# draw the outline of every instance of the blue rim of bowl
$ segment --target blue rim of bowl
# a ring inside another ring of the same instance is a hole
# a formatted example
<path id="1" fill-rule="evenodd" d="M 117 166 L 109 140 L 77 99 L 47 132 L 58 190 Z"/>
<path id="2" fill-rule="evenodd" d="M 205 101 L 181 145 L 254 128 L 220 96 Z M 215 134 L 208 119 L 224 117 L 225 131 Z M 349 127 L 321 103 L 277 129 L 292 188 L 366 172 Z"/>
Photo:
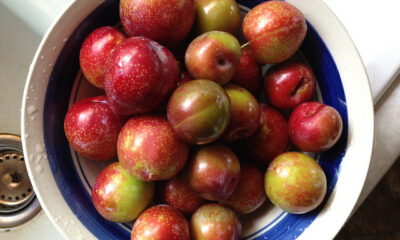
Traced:
<path id="1" fill-rule="evenodd" d="M 97 212 L 92 203 L 91 198 L 80 178 L 73 162 L 69 145 L 64 133 L 63 123 L 68 107 L 71 91 L 79 69 L 79 49 L 86 36 L 95 29 L 101 26 L 109 25 L 113 26 L 119 21 L 118 6 L 119 0 L 108 0 L 95 9 L 76 29 L 69 38 L 61 52 L 54 66 L 46 91 L 43 116 L 44 139 L 49 163 L 55 180 L 66 202 L 82 224 L 98 238 L 103 239 L 129 239 L 130 233 L 119 224 L 110 222 L 106 220 Z M 346 151 L 348 132 L 348 124 L 346 100 L 339 73 L 333 59 L 326 46 L 311 24 L 307 22 L 308 30 L 305 40 L 301 47 L 303 54 L 312 67 L 317 78 L 323 102 L 335 108 L 341 115 L 344 123 L 342 136 L 334 148 L 319 155 L 319 162 L 326 174 L 328 185 L 327 193 L 323 203 L 315 210 L 306 214 L 299 215 L 282 213 L 267 225 L 243 239 L 296 239 L 315 220 L 335 187 L 337 181 L 341 163 Z M 239 4 L 251 8 L 264 1 L 251 1 L 237 0 Z"/>

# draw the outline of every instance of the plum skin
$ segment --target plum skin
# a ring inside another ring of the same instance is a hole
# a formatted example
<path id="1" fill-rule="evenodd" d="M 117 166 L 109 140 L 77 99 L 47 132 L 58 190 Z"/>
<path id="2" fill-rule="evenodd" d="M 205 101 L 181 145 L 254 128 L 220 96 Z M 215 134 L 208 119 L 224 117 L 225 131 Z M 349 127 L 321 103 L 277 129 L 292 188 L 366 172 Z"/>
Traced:
<path id="1" fill-rule="evenodd" d="M 209 80 L 200 79 L 187 82 L 177 88 L 173 93 L 168 102 L 167 109 L 167 117 L 177 135 L 183 140 L 192 144 L 204 144 L 209 143 L 217 139 L 224 131 L 228 125 L 230 119 L 231 109 L 230 99 L 225 91 L 221 86 L 214 82 Z"/>
<path id="2" fill-rule="evenodd" d="M 161 115 L 143 115 L 139 116 L 135 116 L 129 119 L 122 129 L 118 137 L 117 150 L 119 161 L 127 172 L 132 175 L 141 180 L 146 181 L 165 180 L 173 177 L 182 169 L 186 162 L 189 151 L 189 146 L 178 138 L 167 119 Z"/>
<path id="3" fill-rule="evenodd" d="M 146 208 L 150 203 L 154 195 L 154 182 L 144 182 L 137 179 L 127 173 L 118 162 L 110 164 L 104 169 L 101 172 L 97 177 L 93 186 L 92 193 L 92 201 L 97 211 L 106 219 L 113 222 L 128 222 L 137 218 Z"/>
<path id="4" fill-rule="evenodd" d="M 265 174 L 264 183 L 266 194 L 273 204 L 285 211 L 290 213 L 299 214 L 305 213 L 313 210 L 320 205 L 324 198 L 327 188 L 327 180 L 324 172 L 317 162 L 312 158 L 300 152 L 287 152 L 279 155 L 271 161 Z"/>

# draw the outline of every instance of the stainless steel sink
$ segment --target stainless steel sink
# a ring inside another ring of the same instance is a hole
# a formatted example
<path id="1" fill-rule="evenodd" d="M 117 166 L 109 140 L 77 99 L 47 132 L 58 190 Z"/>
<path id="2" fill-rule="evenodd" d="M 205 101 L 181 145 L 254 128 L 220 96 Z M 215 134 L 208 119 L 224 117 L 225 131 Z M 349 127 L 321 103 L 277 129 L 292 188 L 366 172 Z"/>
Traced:
<path id="1" fill-rule="evenodd" d="M 0 28 L 1 32 L 0 43 L 0 134 L 19 140 L 12 135 L 20 135 L 20 112 L 24 87 L 30 64 L 37 48 L 45 32 L 55 18 L 70 1 L 44 0 L 39 1 L 33 0 L 1 0 L 0 5 Z M 13 157 L 18 157 L 14 160 L 23 161 L 22 148 L 17 155 L 18 146 L 15 148 L 7 143 L 1 145 L 0 150 L 2 165 L 8 168 L 1 172 L 2 176 L 1 184 L 5 186 L 1 190 L 0 197 L 4 195 L 3 204 L 0 213 L 0 239 L 62 239 L 61 235 L 50 221 L 31 192 L 30 183 L 25 182 L 28 178 L 23 169 L 24 164 L 12 164 Z M 27 192 L 21 192 L 20 196 L 13 196 L 12 193 L 18 193 L 19 184 L 25 187 Z M 25 196 L 27 200 L 24 204 L 20 203 Z M 10 195 L 7 195 L 6 189 L 10 189 Z M 16 165 L 15 171 L 9 168 Z M 15 141 L 17 146 L 19 141 Z M 6 148 L 10 148 L 9 152 Z"/>

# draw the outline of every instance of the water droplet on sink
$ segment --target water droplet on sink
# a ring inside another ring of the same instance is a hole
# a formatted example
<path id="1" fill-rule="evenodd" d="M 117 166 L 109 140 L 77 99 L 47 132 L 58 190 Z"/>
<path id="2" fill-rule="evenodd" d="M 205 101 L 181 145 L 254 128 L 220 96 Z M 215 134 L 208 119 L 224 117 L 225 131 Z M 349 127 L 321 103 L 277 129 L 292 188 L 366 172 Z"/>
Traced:
<path id="1" fill-rule="evenodd" d="M 54 217 L 54 221 L 57 223 L 61 220 L 57 217 Z"/>
<path id="2" fill-rule="evenodd" d="M 67 226 L 71 223 L 70 222 L 67 218 L 64 222 L 64 225 Z"/>
<path id="3" fill-rule="evenodd" d="M 46 71 L 46 69 L 43 69 L 42 72 L 45 73 Z"/>
<path id="4" fill-rule="evenodd" d="M 27 111 L 29 115 L 30 115 L 36 112 L 37 110 L 35 106 L 31 105 L 29 107 L 28 105 Z"/>
<path id="5" fill-rule="evenodd" d="M 41 58 L 39 59 L 42 59 L 43 61 L 44 57 L 43 55 L 39 57 Z"/>
<path id="6" fill-rule="evenodd" d="M 42 156 L 41 155 L 37 155 L 35 159 L 36 159 L 36 164 L 40 164 L 40 162 L 42 158 Z"/>
<path id="7" fill-rule="evenodd" d="M 66 42 L 67 40 L 67 38 L 65 38 L 64 37 L 63 42 Z"/>
<path id="8" fill-rule="evenodd" d="M 29 134 L 28 133 L 24 133 L 26 134 L 24 135 L 26 139 L 29 139 Z"/>
<path id="9" fill-rule="evenodd" d="M 51 67 L 53 65 L 51 63 L 47 66 Z"/>
<path id="10" fill-rule="evenodd" d="M 44 151 L 42 146 L 40 144 L 36 144 L 35 148 L 37 153 L 43 153 L 43 151 Z"/>
<path id="11" fill-rule="evenodd" d="M 36 120 L 36 117 L 34 116 L 30 116 L 30 120 L 32 121 Z"/>
<path id="12" fill-rule="evenodd" d="M 35 168 L 36 172 L 38 173 L 42 173 L 43 169 L 41 165 L 37 165 Z"/>
<path id="13" fill-rule="evenodd" d="M 53 51 L 56 50 L 56 46 L 53 46 L 52 49 Z"/>

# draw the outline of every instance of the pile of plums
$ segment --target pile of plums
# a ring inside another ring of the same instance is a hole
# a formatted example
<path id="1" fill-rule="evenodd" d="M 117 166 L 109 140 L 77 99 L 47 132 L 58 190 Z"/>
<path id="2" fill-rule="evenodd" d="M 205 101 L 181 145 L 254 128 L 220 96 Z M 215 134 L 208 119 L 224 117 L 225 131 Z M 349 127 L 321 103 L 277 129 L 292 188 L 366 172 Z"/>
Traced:
<path id="1" fill-rule="evenodd" d="M 100 27 L 88 35 L 81 48 L 79 61 L 84 76 L 92 85 L 105 90 L 105 95 L 81 100 L 72 105 L 65 118 L 64 126 L 66 136 L 71 145 L 80 155 L 92 160 L 103 161 L 119 156 L 117 161 L 104 168 L 95 181 L 92 192 L 93 204 L 100 214 L 109 221 L 128 222 L 135 220 L 130 239 L 239 239 L 241 232 L 241 224 L 238 216 L 256 211 L 267 199 L 285 211 L 296 214 L 308 212 L 316 208 L 323 200 L 327 186 L 325 174 L 317 162 L 303 152 L 318 152 L 330 149 L 338 140 L 342 131 L 342 119 L 335 109 L 315 100 L 316 79 L 312 70 L 297 52 L 308 31 L 304 16 L 297 8 L 283 1 L 267 1 L 253 8 L 242 21 L 237 3 L 233 0 L 121 0 L 119 10 L 123 31 L 111 26 Z M 245 40 L 240 43 L 237 39 L 243 35 Z M 262 69 L 270 67 L 263 75 Z"/>

